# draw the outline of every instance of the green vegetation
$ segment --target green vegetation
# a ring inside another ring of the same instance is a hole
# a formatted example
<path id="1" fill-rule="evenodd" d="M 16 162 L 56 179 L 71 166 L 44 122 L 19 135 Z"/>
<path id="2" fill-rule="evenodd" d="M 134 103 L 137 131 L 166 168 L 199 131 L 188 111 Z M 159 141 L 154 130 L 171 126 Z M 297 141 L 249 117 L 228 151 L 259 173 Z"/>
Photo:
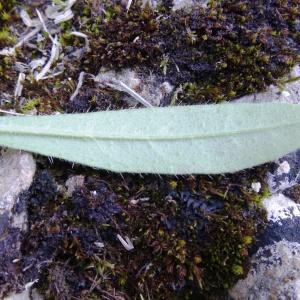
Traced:
<path id="1" fill-rule="evenodd" d="M 27 102 L 23 105 L 21 109 L 22 113 L 26 113 L 30 111 L 40 105 L 41 101 L 41 99 L 39 98 L 36 98 L 32 99 Z"/>

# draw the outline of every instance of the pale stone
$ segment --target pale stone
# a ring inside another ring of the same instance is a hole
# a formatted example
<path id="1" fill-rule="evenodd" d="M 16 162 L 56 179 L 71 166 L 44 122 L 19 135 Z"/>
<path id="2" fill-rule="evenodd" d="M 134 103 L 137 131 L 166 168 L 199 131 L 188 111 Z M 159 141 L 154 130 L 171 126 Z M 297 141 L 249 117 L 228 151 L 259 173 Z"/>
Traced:
<path id="1" fill-rule="evenodd" d="M 36 169 L 36 165 L 34 160 L 31 154 L 25 152 L 12 150 L 8 150 L 0 156 L 0 214 L 11 210 L 17 200 L 20 193 L 28 189 L 32 182 Z"/>
<path id="2" fill-rule="evenodd" d="M 84 183 L 84 176 L 80 175 L 76 176 L 74 176 L 69 178 L 66 182 L 67 192 L 67 196 L 70 197 L 71 197 L 74 191 L 79 188 L 83 187 Z"/>
<path id="3" fill-rule="evenodd" d="M 229 292 L 231 297 L 235 300 L 258 300 L 281 299 L 287 299 L 300 300 L 300 244 L 283 240 L 272 245 L 260 248 L 256 254 L 252 258 L 252 268 L 245 279 L 239 281 Z"/>

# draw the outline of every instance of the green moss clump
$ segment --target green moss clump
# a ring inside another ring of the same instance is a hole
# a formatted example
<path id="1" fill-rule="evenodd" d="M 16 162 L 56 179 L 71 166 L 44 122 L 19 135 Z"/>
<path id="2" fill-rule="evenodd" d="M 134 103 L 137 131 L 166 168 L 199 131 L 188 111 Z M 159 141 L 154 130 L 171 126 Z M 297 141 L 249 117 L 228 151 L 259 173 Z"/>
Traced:
<path id="1" fill-rule="evenodd" d="M 11 34 L 9 30 L 10 29 L 4 28 L 0 30 L 0 45 L 12 45 L 16 42 L 16 38 L 13 36 Z"/>
<path id="2" fill-rule="evenodd" d="M 39 98 L 36 98 L 32 99 L 27 102 L 23 105 L 21 109 L 22 113 L 26 113 L 30 111 L 40 105 L 41 101 L 41 99 Z"/>
<path id="3" fill-rule="evenodd" d="M 300 14 L 300 5 L 297 0 L 285 1 L 274 0 L 270 1 L 262 0 L 248 1 L 232 0 L 228 1 L 213 1 L 207 9 L 196 6 L 190 14 L 184 11 L 172 12 L 168 10 L 154 11 L 147 7 L 142 9 L 140 3 L 134 2 L 128 13 L 121 6 L 110 6 L 111 16 L 95 27 L 91 24 L 83 29 L 91 38 L 91 50 L 90 59 L 86 60 L 86 68 L 96 74 L 102 66 L 113 69 L 119 69 L 129 67 L 141 71 L 150 69 L 164 80 L 168 80 L 177 87 L 181 84 L 184 88 L 178 99 L 183 103 L 218 102 L 230 99 L 265 89 L 268 84 L 276 83 L 277 79 L 288 73 L 298 60 L 297 52 L 299 48 L 298 30 Z"/>
<path id="4" fill-rule="evenodd" d="M 17 2 L 16 0 L 0 0 L 0 27 L 4 25 L 5 23 L 11 19 L 11 15 L 12 11 L 14 8 Z"/>
<path id="5" fill-rule="evenodd" d="M 18 1 L 12 0 L 0 0 L 0 49 L 4 47 L 4 46 L 8 46 L 14 43 L 15 42 L 15 38 L 7 27 L 9 21 L 12 21 L 13 15 L 13 10 L 17 2 Z"/>
<path id="6" fill-rule="evenodd" d="M 14 14 L 13 10 L 17 2 L 18 1 L 12 0 L 0 0 L 0 50 L 6 47 L 11 46 L 16 43 L 16 38 L 12 34 L 8 27 L 9 23 L 13 21 Z M 0 56 L 0 79 L 7 80 L 11 78 L 11 76 L 15 72 L 11 70 L 12 64 L 13 59 L 4 56 Z M 3 83 L 0 83 L 0 89 L 4 91 L 8 89 L 4 81 Z"/>

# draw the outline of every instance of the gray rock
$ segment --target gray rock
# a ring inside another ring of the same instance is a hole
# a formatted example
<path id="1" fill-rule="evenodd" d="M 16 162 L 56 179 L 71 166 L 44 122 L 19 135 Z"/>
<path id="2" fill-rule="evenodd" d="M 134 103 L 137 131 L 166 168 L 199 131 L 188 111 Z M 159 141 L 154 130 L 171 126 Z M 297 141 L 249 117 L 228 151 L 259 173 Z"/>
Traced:
<path id="1" fill-rule="evenodd" d="M 269 188 L 272 193 L 282 192 L 294 186 L 295 185 L 300 183 L 300 149 L 296 151 L 288 154 L 281 158 L 276 161 L 276 168 L 272 171 L 269 172 L 268 177 L 268 182 Z"/>
<path id="2" fill-rule="evenodd" d="M 36 164 L 31 154 L 20 151 L 10 150 L 2 151 L 0 158 L 0 237 L 6 230 L 10 226 L 25 230 L 27 218 L 25 209 L 21 209 L 13 214 L 11 209 L 16 205 L 19 195 L 30 187 L 36 170 Z"/>
<path id="3" fill-rule="evenodd" d="M 252 259 L 252 264 L 253 266 L 246 279 L 240 280 L 230 292 L 231 297 L 236 300 L 242 300 L 246 299 L 250 300 L 287 299 L 300 299 L 300 244 L 286 241 L 284 240 L 262 248 L 256 253 Z"/>
<path id="4" fill-rule="evenodd" d="M 199 5 L 206 6 L 206 5 L 208 2 L 208 0 L 173 0 L 173 8 L 171 8 L 175 11 L 181 9 L 189 9 L 196 5 Z"/>
<path id="5" fill-rule="evenodd" d="M 31 292 L 30 289 L 27 289 L 20 293 L 13 293 L 3 299 L 6 300 L 42 300 L 43 298 L 38 292 L 36 289 L 33 289 Z"/>
<path id="6" fill-rule="evenodd" d="M 10 215 L 10 213 L 17 200 L 20 193 L 28 189 L 32 182 L 35 173 L 36 167 L 35 162 L 31 154 L 20 151 L 8 150 L 0 155 L 0 214 L 7 213 Z"/>
<path id="7" fill-rule="evenodd" d="M 298 229 L 300 225 L 300 205 L 285 196 L 281 193 L 276 193 L 262 202 L 267 213 L 268 224 L 266 229 L 253 250 L 254 254 L 251 259 L 251 269 L 246 278 L 239 281 L 229 292 L 231 297 L 236 300 L 245 299 L 253 300 L 256 299 L 260 300 L 275 299 L 300 299 L 300 233 Z M 285 163 L 279 172 L 284 172 L 290 170 Z"/>
<path id="8" fill-rule="evenodd" d="M 76 176 L 73 176 L 68 179 L 65 184 L 67 188 L 67 192 L 66 193 L 68 197 L 71 197 L 73 193 L 75 190 L 84 186 L 84 176 L 80 175 Z"/>
<path id="9" fill-rule="evenodd" d="M 36 168 L 36 165 L 32 155 L 21 151 L 8 150 L 0 154 L 0 267 L 1 279 L 5 282 L 10 282 L 17 276 L 15 262 L 21 257 L 20 248 L 20 241 L 22 234 L 27 228 L 27 218 L 26 205 L 19 202 L 18 201 L 20 194 L 28 189 L 32 183 Z M 3 295 L 6 291 L 6 285 L 0 285 L 0 298 L 3 299 Z M 21 298 L 9 298 L 12 299 L 26 299 L 25 297 Z"/>

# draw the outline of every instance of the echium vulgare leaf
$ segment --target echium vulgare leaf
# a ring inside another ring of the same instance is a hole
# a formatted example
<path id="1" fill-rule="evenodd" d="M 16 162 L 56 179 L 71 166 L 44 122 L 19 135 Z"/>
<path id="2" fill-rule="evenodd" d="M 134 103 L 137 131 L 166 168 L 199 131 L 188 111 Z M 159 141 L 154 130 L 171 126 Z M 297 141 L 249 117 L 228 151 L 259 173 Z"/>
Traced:
<path id="1" fill-rule="evenodd" d="M 55 157 L 93 167 L 120 172 L 171 174 L 190 174 L 194 173 L 211 174 L 233 172 L 273 160 L 295 149 L 300 146 L 300 106 L 292 104 L 266 103 L 264 104 L 232 104 L 185 106 L 158 108 L 135 109 L 79 114 L 67 114 L 47 116 L 0 117 L 0 145 Z"/>

